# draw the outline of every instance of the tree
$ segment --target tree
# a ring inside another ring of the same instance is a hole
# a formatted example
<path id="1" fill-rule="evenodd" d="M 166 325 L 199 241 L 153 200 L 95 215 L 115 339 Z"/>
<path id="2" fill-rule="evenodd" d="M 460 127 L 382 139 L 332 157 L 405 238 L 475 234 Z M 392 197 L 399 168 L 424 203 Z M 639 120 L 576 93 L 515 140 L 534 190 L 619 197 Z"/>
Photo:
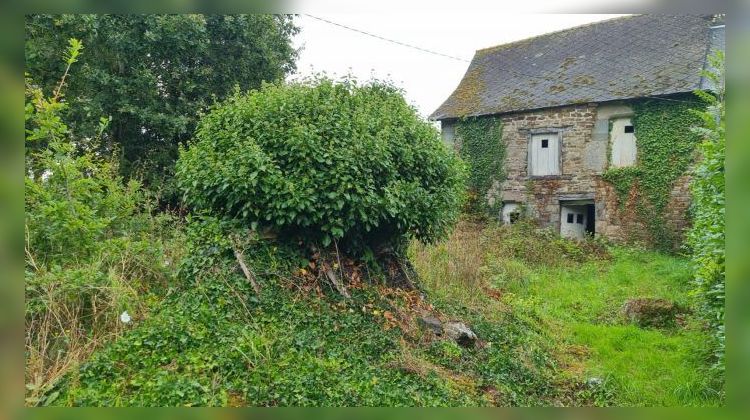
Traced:
<path id="1" fill-rule="evenodd" d="M 170 177 L 177 154 L 177 146 L 191 137 L 201 111 L 215 101 L 224 98 L 236 85 L 243 89 L 258 88 L 262 81 L 278 80 L 293 70 L 296 52 L 291 45 L 291 37 L 298 32 L 290 16 L 261 15 L 32 15 L 26 19 L 26 64 L 29 75 L 47 94 L 56 88 L 56 77 L 62 70 L 58 54 L 70 38 L 79 38 L 86 45 L 88 53 L 82 56 L 79 73 L 68 84 L 66 91 L 69 104 L 65 117 L 72 129 L 83 137 L 78 146 L 87 146 L 85 139 L 94 137 L 98 128 L 98 117 L 104 115 L 113 118 L 103 134 L 99 152 L 119 155 L 121 172 L 127 176 L 139 175 L 153 188 L 159 188 L 165 177 Z"/>
<path id="2" fill-rule="evenodd" d="M 259 90 L 233 96 L 204 117 L 189 148 L 182 150 L 177 166 L 177 181 L 186 202 L 196 210 L 207 210 L 219 216 L 240 221 L 252 229 L 270 228 L 306 241 L 319 241 L 326 247 L 332 240 L 341 239 L 355 251 L 361 245 L 374 249 L 399 248 L 406 236 L 428 241 L 442 238 L 456 218 L 463 195 L 464 168 L 460 159 L 443 145 L 436 130 L 407 104 L 399 90 L 377 80 L 361 86 L 351 79 L 340 82 L 322 79 L 309 82 L 289 84 L 266 84 Z"/>

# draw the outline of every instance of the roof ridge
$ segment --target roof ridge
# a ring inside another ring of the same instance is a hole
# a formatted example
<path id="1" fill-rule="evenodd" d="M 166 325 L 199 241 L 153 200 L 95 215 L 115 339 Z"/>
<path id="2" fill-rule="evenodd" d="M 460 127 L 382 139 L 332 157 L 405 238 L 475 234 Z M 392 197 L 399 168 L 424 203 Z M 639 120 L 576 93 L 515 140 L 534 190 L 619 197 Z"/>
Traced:
<path id="1" fill-rule="evenodd" d="M 488 52 L 491 50 L 495 50 L 507 47 L 524 42 L 569 31 L 574 31 L 582 28 L 611 22 L 615 20 L 620 20 L 649 15 L 643 14 L 631 14 L 624 16 L 619 16 L 599 21 L 591 22 L 582 24 L 567 28 L 545 33 L 505 43 L 483 48 L 478 49 L 475 51 L 475 55 Z"/>

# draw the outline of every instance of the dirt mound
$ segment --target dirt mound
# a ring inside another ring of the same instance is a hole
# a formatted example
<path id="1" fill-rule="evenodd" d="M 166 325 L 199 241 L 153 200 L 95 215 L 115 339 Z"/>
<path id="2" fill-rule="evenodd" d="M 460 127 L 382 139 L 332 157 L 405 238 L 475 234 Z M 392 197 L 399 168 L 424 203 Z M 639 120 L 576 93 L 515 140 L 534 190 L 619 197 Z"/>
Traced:
<path id="1" fill-rule="evenodd" d="M 684 308 L 676 303 L 662 298 L 635 298 L 627 301 L 622 307 L 622 315 L 630 322 L 638 325 L 641 327 L 652 327 L 656 328 L 671 327 L 675 326 L 678 320 L 678 316 L 687 312 Z"/>

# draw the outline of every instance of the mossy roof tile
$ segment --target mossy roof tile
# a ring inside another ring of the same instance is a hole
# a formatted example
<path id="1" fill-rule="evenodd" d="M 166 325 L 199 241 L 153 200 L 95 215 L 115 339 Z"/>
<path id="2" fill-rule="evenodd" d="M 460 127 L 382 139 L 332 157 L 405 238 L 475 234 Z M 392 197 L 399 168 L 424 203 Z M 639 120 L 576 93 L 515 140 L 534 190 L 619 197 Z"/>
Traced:
<path id="1" fill-rule="evenodd" d="M 712 30 L 711 17 L 688 15 L 675 16 L 659 15 L 637 15 L 613 19 L 568 29 L 477 51 L 459 85 L 449 97 L 430 117 L 435 120 L 512 112 L 578 103 L 583 98 L 595 102 L 688 92 L 701 87 L 701 71 L 704 67 L 709 46 L 724 45 L 716 41 L 718 31 Z"/>

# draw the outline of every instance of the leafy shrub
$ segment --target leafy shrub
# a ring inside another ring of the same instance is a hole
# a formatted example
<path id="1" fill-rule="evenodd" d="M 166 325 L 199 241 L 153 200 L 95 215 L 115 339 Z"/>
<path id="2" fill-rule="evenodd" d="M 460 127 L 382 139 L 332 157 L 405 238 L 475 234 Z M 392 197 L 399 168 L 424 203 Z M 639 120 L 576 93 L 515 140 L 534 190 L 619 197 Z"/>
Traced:
<path id="1" fill-rule="evenodd" d="M 501 258 L 512 258 L 522 262 L 529 267 L 556 266 L 572 265 L 597 259 L 609 259 L 610 256 L 605 244 L 601 239 L 589 237 L 582 241 L 573 240 L 562 237 L 555 231 L 548 228 L 540 229 L 531 220 L 521 220 L 511 225 L 504 225 L 492 224 L 485 234 L 488 242 L 493 244 L 491 255 Z"/>
<path id="2" fill-rule="evenodd" d="M 704 138 L 698 149 L 702 158 L 693 172 L 691 187 L 693 202 L 693 226 L 688 234 L 688 242 L 692 249 L 692 259 L 695 271 L 696 291 L 701 300 L 702 313 L 715 331 L 716 345 L 717 368 L 724 370 L 724 339 L 725 273 L 725 192 L 724 163 L 726 154 L 723 55 L 719 53 L 710 60 L 716 72 L 705 72 L 717 88 L 715 94 L 697 92 L 709 105 L 705 111 L 698 113 L 702 121 L 702 127 L 696 127 L 695 131 Z"/>
<path id="3" fill-rule="evenodd" d="M 351 79 L 336 83 L 325 78 L 309 82 L 290 84 L 265 84 L 260 90 L 242 94 L 238 93 L 203 117 L 190 148 L 181 150 L 177 168 L 177 179 L 186 203 L 196 209 L 207 209 L 222 217 L 237 218 L 252 229 L 271 228 L 328 245 L 332 240 L 344 238 L 348 243 L 375 245 L 392 242 L 409 235 L 430 242 L 444 235 L 458 213 L 462 196 L 464 170 L 461 161 L 443 146 L 435 129 L 416 114 L 397 89 L 386 83 L 375 81 L 361 86 Z"/>
<path id="4" fill-rule="evenodd" d="M 179 258 L 179 247 L 171 247 L 173 220 L 169 215 L 152 216 L 149 199 L 143 195 L 136 180 L 123 184 L 115 165 L 95 155 L 76 150 L 80 141 L 60 117 L 67 107 L 61 91 L 69 70 L 83 47 L 74 39 L 67 54 L 65 75 L 52 96 L 48 97 L 28 79 L 26 89 L 26 144 L 32 149 L 27 155 L 27 175 L 25 179 L 25 295 L 27 403 L 33 405 L 42 403 L 39 397 L 55 383 L 69 368 L 82 360 L 108 338 L 119 335 L 127 326 L 118 318 L 124 310 L 139 318 L 144 316 L 150 305 L 149 299 L 165 288 L 173 273 L 170 262 Z"/>

